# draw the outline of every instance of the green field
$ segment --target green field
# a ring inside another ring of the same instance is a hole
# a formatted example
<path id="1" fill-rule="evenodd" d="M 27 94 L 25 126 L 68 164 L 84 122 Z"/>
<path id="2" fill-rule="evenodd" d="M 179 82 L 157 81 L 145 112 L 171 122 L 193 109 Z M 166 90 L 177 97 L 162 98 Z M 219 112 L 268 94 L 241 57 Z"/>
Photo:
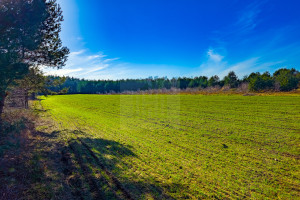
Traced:
<path id="1" fill-rule="evenodd" d="M 300 199 L 300 96 L 244 96 L 234 95 L 230 96 L 214 95 L 207 96 L 201 95 L 67 95 L 49 97 L 41 101 L 43 107 L 59 125 L 59 129 L 66 133 L 63 138 L 67 141 L 72 137 L 87 144 L 100 161 L 104 168 L 98 169 L 87 155 L 83 158 L 96 181 L 102 182 L 103 190 L 108 199 L 123 198 L 113 193 L 118 193 L 118 188 L 110 184 L 105 185 L 101 179 L 106 175 L 99 172 L 104 169 L 109 172 L 134 199 L 263 199 Z"/>

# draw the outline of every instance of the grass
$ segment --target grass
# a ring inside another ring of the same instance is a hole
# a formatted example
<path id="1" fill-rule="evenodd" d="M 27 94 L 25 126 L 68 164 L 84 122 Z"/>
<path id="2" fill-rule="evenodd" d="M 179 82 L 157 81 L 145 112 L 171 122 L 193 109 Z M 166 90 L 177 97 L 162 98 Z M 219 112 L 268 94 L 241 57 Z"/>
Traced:
<path id="1" fill-rule="evenodd" d="M 59 125 L 61 130 L 72 130 L 62 137 L 67 141 L 77 137 L 86 144 L 109 173 L 136 199 L 243 199 L 295 199 L 300 198 L 300 145 L 300 95 L 282 96 L 198 95 L 66 95 L 48 97 L 41 101 L 42 105 Z M 91 164 L 90 172 L 97 179 L 97 165 Z"/>

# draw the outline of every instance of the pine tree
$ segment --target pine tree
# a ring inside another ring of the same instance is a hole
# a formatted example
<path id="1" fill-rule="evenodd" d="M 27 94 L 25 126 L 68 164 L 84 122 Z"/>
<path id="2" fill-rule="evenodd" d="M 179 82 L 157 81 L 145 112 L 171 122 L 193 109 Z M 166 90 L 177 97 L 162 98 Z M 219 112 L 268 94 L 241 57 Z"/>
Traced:
<path id="1" fill-rule="evenodd" d="M 60 68 L 64 66 L 70 49 L 63 47 L 59 34 L 61 30 L 61 22 L 63 21 L 62 10 L 55 0 L 1 0 L 0 3 L 0 116 L 2 114 L 7 88 L 17 80 L 23 78 L 29 71 L 30 67 L 35 66 L 43 66 Z M 1 116 L 0 118 L 0 125 L 1 123 Z"/>

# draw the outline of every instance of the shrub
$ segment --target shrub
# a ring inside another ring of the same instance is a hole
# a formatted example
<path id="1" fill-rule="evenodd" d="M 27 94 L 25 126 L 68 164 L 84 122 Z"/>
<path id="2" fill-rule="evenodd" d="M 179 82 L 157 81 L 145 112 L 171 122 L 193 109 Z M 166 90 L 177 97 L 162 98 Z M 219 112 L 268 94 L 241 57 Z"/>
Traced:
<path id="1" fill-rule="evenodd" d="M 265 73 L 261 75 L 260 73 L 253 73 L 248 77 L 249 85 L 249 90 L 254 91 L 259 91 L 269 89 L 274 89 L 274 81 L 269 72 L 265 72 Z"/>
<path id="2" fill-rule="evenodd" d="M 230 71 L 227 76 L 224 77 L 224 85 L 229 85 L 231 89 L 232 88 L 236 88 L 238 85 L 238 78 L 235 73 L 236 72 Z"/>
<path id="3" fill-rule="evenodd" d="M 279 86 L 280 91 L 290 91 L 297 88 L 300 80 L 298 77 L 299 76 L 299 72 L 294 69 L 284 69 L 277 70 L 274 74 L 275 81 Z"/>

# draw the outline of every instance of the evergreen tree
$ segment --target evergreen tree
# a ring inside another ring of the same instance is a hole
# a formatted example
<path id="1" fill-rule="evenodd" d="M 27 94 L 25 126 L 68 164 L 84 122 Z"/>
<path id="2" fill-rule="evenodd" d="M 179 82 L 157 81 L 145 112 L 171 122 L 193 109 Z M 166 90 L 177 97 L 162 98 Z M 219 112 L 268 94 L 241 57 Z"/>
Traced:
<path id="1" fill-rule="evenodd" d="M 59 36 L 59 32 L 61 31 L 61 22 L 63 19 L 61 8 L 56 2 L 56 0 L 1 0 L 0 3 L 0 117 L 3 110 L 7 87 L 16 81 L 16 80 L 24 77 L 28 73 L 30 66 L 44 66 L 61 68 L 65 63 L 69 52 L 68 48 L 62 46 L 62 43 Z"/>

